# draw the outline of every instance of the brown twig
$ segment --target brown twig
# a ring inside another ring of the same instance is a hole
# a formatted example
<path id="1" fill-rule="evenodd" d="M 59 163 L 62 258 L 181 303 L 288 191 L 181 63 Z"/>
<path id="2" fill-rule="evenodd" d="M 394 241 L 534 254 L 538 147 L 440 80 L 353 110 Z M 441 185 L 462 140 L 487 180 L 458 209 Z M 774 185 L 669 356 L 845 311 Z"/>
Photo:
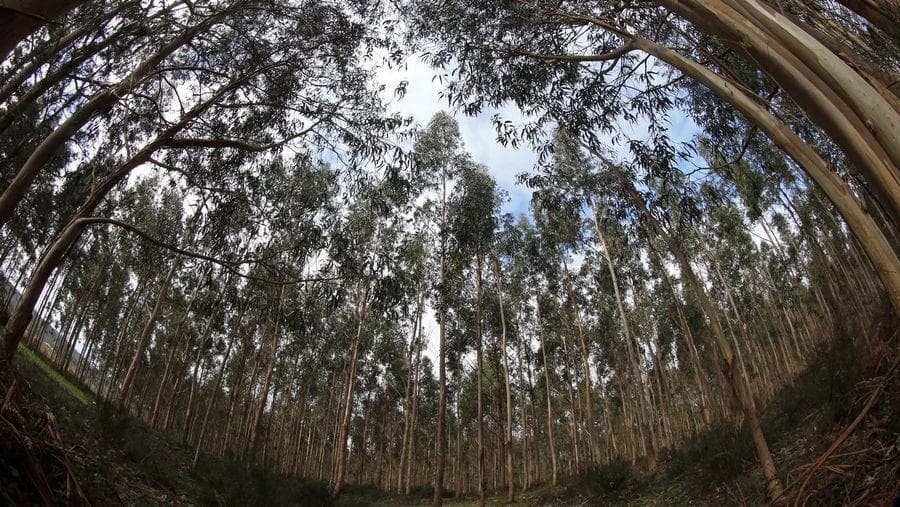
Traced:
<path id="1" fill-rule="evenodd" d="M 815 471 L 823 465 L 832 455 L 847 439 L 852 434 L 875 404 L 878 397 L 887 385 L 894 380 L 894 373 L 899 363 L 896 359 L 892 366 L 881 383 L 870 396 L 867 402 L 860 413 L 828 449 L 823 455 L 814 462 L 806 473 L 803 481 L 795 496 L 794 505 L 805 505 L 809 497 L 805 498 L 800 503 L 800 499 Z"/>

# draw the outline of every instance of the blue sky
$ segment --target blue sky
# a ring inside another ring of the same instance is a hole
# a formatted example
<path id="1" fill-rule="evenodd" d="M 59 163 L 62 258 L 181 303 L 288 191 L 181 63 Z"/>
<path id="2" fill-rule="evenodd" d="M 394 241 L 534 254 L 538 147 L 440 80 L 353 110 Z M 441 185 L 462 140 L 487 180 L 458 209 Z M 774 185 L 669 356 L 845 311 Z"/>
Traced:
<path id="1" fill-rule="evenodd" d="M 499 143 L 491 118 L 497 113 L 505 120 L 516 122 L 523 120 L 521 112 L 513 106 L 496 109 L 487 109 L 477 116 L 470 117 L 452 110 L 445 100 L 441 100 L 440 93 L 443 87 L 434 77 L 438 72 L 415 57 L 411 57 L 405 67 L 389 69 L 385 68 L 378 69 L 378 78 L 389 94 L 404 80 L 408 82 L 406 95 L 402 98 L 391 98 L 390 110 L 412 118 L 423 128 L 436 113 L 442 110 L 454 115 L 459 125 L 465 147 L 475 161 L 486 165 L 497 183 L 509 195 L 502 211 L 514 214 L 528 213 L 531 190 L 515 181 L 519 173 L 532 171 L 537 159 L 535 152 L 526 146 L 515 149 Z M 690 142 L 699 129 L 686 114 L 672 116 L 669 134 L 675 142 Z M 697 157 L 683 164 L 685 170 L 690 170 L 703 162 Z M 641 136 L 641 125 L 635 125 L 625 129 L 630 135 Z M 626 155 L 620 151 L 619 156 Z"/>
<path id="2" fill-rule="evenodd" d="M 465 148 L 476 162 L 485 164 L 499 185 L 509 195 L 502 211 L 516 215 L 529 212 L 531 190 L 515 181 L 519 173 L 532 171 L 537 159 L 535 152 L 527 147 L 513 148 L 504 146 L 498 141 L 491 117 L 498 113 L 503 119 L 515 122 L 523 120 L 523 115 L 513 106 L 497 109 L 486 110 L 476 117 L 470 117 L 453 111 L 440 96 L 442 85 L 433 77 L 438 72 L 414 57 L 409 59 L 405 67 L 389 69 L 380 67 L 377 72 L 379 81 L 386 86 L 386 100 L 392 100 L 388 110 L 413 118 L 423 128 L 436 113 L 442 110 L 454 115 L 459 125 Z M 674 141 L 690 141 L 699 130 L 690 118 L 682 114 L 672 116 L 669 133 Z M 438 352 L 437 335 L 437 324 L 433 308 L 429 307 L 425 309 L 424 322 L 427 345 L 425 352 L 436 365 Z M 406 94 L 402 99 L 391 99 L 390 95 L 402 80 L 408 82 Z M 625 129 L 632 136 L 642 136 L 640 124 Z M 685 169 L 691 169 L 690 165 L 703 163 L 698 160 L 692 160 L 685 164 Z M 620 151 L 619 157 L 626 155 Z"/>
<path id="3" fill-rule="evenodd" d="M 416 58 L 410 58 L 405 68 L 380 69 L 377 76 L 390 93 L 403 80 L 408 82 L 406 95 L 400 99 L 393 99 L 389 109 L 412 118 L 423 128 L 436 113 L 442 110 L 454 115 L 459 125 L 465 148 L 476 162 L 486 165 L 500 187 L 507 192 L 509 198 L 502 211 L 516 214 L 527 212 L 532 192 L 528 188 L 516 184 L 516 175 L 532 169 L 536 161 L 536 154 L 527 147 L 515 149 L 503 146 L 498 140 L 491 119 L 497 112 L 505 119 L 516 121 L 522 119 L 521 113 L 514 107 L 486 110 L 477 116 L 471 117 L 455 112 L 440 98 L 441 86 L 433 77 L 437 72 Z"/>

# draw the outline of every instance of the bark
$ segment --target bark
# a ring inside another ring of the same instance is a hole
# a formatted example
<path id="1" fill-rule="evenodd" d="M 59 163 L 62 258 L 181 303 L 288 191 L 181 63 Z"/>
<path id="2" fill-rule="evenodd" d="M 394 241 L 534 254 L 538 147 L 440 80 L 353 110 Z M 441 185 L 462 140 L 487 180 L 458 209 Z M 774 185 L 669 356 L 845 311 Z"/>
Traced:
<path id="1" fill-rule="evenodd" d="M 497 294 L 500 313 L 501 327 L 501 351 L 503 362 L 503 370 L 505 394 L 506 416 L 504 437 L 503 441 L 505 450 L 506 466 L 507 499 L 510 503 L 514 501 L 514 475 L 512 441 L 512 416 L 513 410 L 510 383 L 510 374 L 507 341 L 507 334 L 502 282 L 502 273 L 498 259 L 494 257 L 494 266 L 496 278 Z"/>
<path id="2" fill-rule="evenodd" d="M 644 381 L 639 358 L 641 357 L 639 346 L 631 330 L 620 289 L 617 275 L 610 250 L 600 225 L 596 208 L 593 212 L 594 229 L 604 253 L 604 257 L 612 282 L 619 317 L 626 344 L 626 351 L 629 357 L 633 377 L 639 391 L 639 408 L 641 416 L 638 422 L 642 442 L 644 441 L 643 426 L 649 423 L 649 413 L 653 408 L 647 396 L 647 387 Z M 656 451 L 653 447 L 651 454 Z"/>
<path id="3" fill-rule="evenodd" d="M 142 330 L 135 353 L 125 376 L 117 403 L 119 410 L 127 411 L 131 395 L 134 380 L 151 338 L 174 276 L 180 266 L 180 258 L 172 259 L 172 264 L 161 282 L 153 308 Z M 182 247 L 186 247 L 191 241 L 202 212 L 203 206 L 198 206 L 193 216 L 189 219 L 182 243 Z"/>
<path id="4" fill-rule="evenodd" d="M 556 446 L 553 431 L 553 415 L 551 397 L 551 388 L 550 384 L 551 376 L 543 334 L 541 330 L 540 305 L 539 300 L 536 305 L 536 326 L 543 357 L 543 363 L 545 374 L 547 425 L 548 442 L 552 469 L 551 485 L 556 487 L 558 480 L 558 468 L 556 452 Z"/>
<path id="5" fill-rule="evenodd" d="M 131 401 L 132 385 L 149 343 L 163 304 L 169 291 L 170 283 L 179 265 L 178 261 L 173 259 L 172 264 L 161 282 L 153 308 L 144 326 L 141 334 L 138 340 L 138 344 L 123 381 L 117 401 L 118 409 L 126 412 Z"/>
<path id="6" fill-rule="evenodd" d="M 112 107 L 138 83 L 155 69 L 164 60 L 199 34 L 222 21 L 229 11 L 224 10 L 219 13 L 206 19 L 187 29 L 165 45 L 153 55 L 139 64 L 138 67 L 117 84 L 100 91 L 62 123 L 37 146 L 0 196 L 0 230 L 11 219 L 18 204 L 28 191 L 35 179 L 53 155 L 63 147 L 73 135 L 86 125 L 95 115 Z M 165 141 L 172 138 L 168 135 Z"/>
<path id="7" fill-rule="evenodd" d="M 895 169 L 900 162 L 900 114 L 850 67 L 826 47 L 783 16 L 763 6 L 756 0 L 743 0 L 704 2 L 699 1 L 661 0 L 665 6 L 709 33 L 720 37 L 734 50 L 766 71 L 806 113 L 818 125 L 840 146 L 868 182 L 894 224 L 900 223 L 900 180 Z"/>
<path id="8" fill-rule="evenodd" d="M 418 336 L 424 303 L 424 291 L 421 291 L 417 306 L 416 314 L 413 320 L 413 328 L 408 357 L 408 361 L 409 369 L 405 391 L 404 402 L 404 425 L 399 466 L 400 473 L 398 474 L 397 489 L 399 495 L 404 489 L 403 479 L 404 477 L 404 465 L 408 460 L 410 465 L 412 461 L 407 452 L 407 448 L 412 446 L 407 444 L 411 441 L 410 435 L 411 419 L 411 397 L 413 397 L 415 373 L 415 364 L 413 354 L 416 349 Z M 407 484 L 410 482 L 407 474 Z"/>
<path id="9" fill-rule="evenodd" d="M 407 453 L 407 470 L 405 488 L 405 494 L 410 496 L 412 486 L 414 471 L 413 464 L 415 453 L 414 451 L 415 447 L 416 425 L 417 427 L 420 384 L 420 375 L 422 346 L 420 346 L 417 351 L 415 379 L 413 393 L 413 406 L 410 431 L 409 440 L 409 447 Z M 422 331 L 420 327 L 420 336 Z M 420 319 L 420 325 L 421 327 L 421 317 Z"/>

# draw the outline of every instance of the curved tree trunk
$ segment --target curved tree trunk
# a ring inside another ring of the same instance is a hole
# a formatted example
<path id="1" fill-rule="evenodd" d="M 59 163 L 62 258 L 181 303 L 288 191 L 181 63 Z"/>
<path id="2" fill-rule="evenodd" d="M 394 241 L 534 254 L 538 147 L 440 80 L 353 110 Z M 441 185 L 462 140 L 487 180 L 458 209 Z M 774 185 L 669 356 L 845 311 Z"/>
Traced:
<path id="1" fill-rule="evenodd" d="M 865 210 L 846 182 L 831 169 L 825 160 L 775 116 L 733 84 L 705 67 L 673 51 L 645 39 L 636 39 L 632 42 L 640 49 L 663 60 L 704 84 L 714 92 L 730 102 L 752 122 L 758 126 L 808 174 L 835 206 L 866 252 L 886 290 L 896 313 L 900 314 L 900 263 L 891 245 L 874 220 Z"/>
<path id="2" fill-rule="evenodd" d="M 18 204 L 28 191 L 35 179 L 53 155 L 57 153 L 68 141 L 71 137 L 83 127 L 97 114 L 115 105 L 134 85 L 156 69 L 161 62 L 180 48 L 189 43 L 195 36 L 220 22 L 228 11 L 223 11 L 187 29 L 174 39 L 165 45 L 153 55 L 139 64 L 137 68 L 115 85 L 106 88 L 96 94 L 61 124 L 37 146 L 0 196 L 0 230 L 11 219 Z"/>

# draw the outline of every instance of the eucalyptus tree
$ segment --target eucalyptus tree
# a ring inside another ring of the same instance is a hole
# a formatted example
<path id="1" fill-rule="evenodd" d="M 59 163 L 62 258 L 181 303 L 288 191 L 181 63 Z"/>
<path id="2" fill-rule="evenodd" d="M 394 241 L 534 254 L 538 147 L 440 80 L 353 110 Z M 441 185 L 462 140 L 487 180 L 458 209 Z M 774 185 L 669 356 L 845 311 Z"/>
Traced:
<path id="1" fill-rule="evenodd" d="M 425 298 L 428 288 L 427 278 L 430 266 L 427 235 L 419 232 L 406 239 L 400 248 L 399 260 L 402 264 L 397 274 L 398 278 L 405 278 L 405 285 L 409 287 L 407 295 L 402 299 L 405 304 L 404 319 L 411 323 L 410 336 L 406 356 L 406 367 L 407 371 L 403 403 L 403 428 L 397 478 L 397 493 L 409 492 L 411 486 L 414 443 L 418 416 L 417 411 L 419 384 L 421 360 L 421 355 L 425 342 L 422 319 L 425 308 Z"/>
<path id="2" fill-rule="evenodd" d="M 6 59 L 10 52 L 23 40 L 35 33 L 43 26 L 58 23 L 57 19 L 64 16 L 70 11 L 86 1 L 83 0 L 47 1 L 43 0 L 18 0 L 10 2 L 5 2 L 0 15 L 0 31 L 3 35 L 0 39 L 0 62 Z"/>
<path id="3" fill-rule="evenodd" d="M 4 341 L 3 365 L 8 364 L 41 290 L 71 244 L 77 240 L 95 209 L 135 168 L 151 164 L 170 172 L 185 173 L 187 182 L 204 187 L 224 174 L 254 174 L 289 144 L 304 149 L 338 150 L 351 155 L 343 159 L 351 164 L 381 154 L 389 147 L 382 135 L 400 125 L 400 119 L 382 115 L 377 91 L 368 86 L 369 72 L 358 63 L 372 41 L 348 10 L 313 2 L 301 5 L 269 4 L 260 9 L 240 2 L 212 12 L 195 11 L 196 22 L 148 60 L 129 83 L 140 83 L 148 89 L 140 93 L 121 94 L 116 86 L 98 92 L 97 101 L 110 107 L 127 96 L 128 108 L 113 108 L 107 123 L 109 138 L 98 140 L 96 154 L 88 161 L 76 164 L 75 175 L 89 174 L 92 181 L 84 201 L 44 254 L 7 326 Z M 37 149 L 16 180 L 29 182 L 43 164 L 43 156 L 66 144 L 70 132 L 94 118 L 95 107 L 90 101 L 43 141 L 55 145 Z M 184 87 L 170 87 L 169 71 L 192 83 L 193 101 L 184 95 Z M 188 63 L 198 59 L 217 68 L 213 69 Z M 17 200 L 28 184 L 10 193 Z M 168 67 L 156 68 L 169 58 Z M 145 72 L 153 77 L 142 81 Z M 116 148 L 124 143 L 124 153 Z M 278 18 L 273 26 L 267 20 Z M 276 33 L 291 33 L 281 38 Z"/>
<path id="4" fill-rule="evenodd" d="M 534 120 L 520 130 L 498 121 L 501 132 L 515 141 L 540 141 L 544 127 L 563 121 L 594 145 L 599 132 L 611 134 L 625 142 L 636 158 L 655 159 L 659 169 L 670 169 L 680 150 L 667 133 L 668 113 L 676 111 L 720 125 L 729 122 L 736 109 L 751 135 L 767 137 L 828 196 L 865 250 L 896 310 L 900 305 L 900 263 L 883 231 L 863 206 L 861 197 L 870 191 L 887 218 L 887 229 L 895 229 L 900 213 L 900 182 L 892 168 L 897 166 L 900 147 L 896 132 L 900 111 L 895 94 L 888 87 L 897 68 L 896 61 L 887 62 L 887 72 L 882 72 L 855 49 L 808 21 L 817 16 L 804 5 L 794 5 L 807 19 L 761 1 L 676 2 L 562 3 L 519 2 L 512 4 L 423 1 L 410 3 L 410 19 L 414 36 L 426 39 L 432 64 L 458 68 L 447 85 L 448 96 L 468 114 L 509 101 L 519 106 Z M 624 125 L 644 123 L 651 142 L 632 139 Z M 712 92 L 699 103 L 692 94 L 694 82 Z M 829 147 L 837 146 L 841 165 L 830 164 Z M 864 189 L 845 181 L 845 170 L 864 184 Z M 758 144 L 746 143 L 748 153 Z"/>
<path id="5" fill-rule="evenodd" d="M 505 214 L 499 217 L 493 251 L 491 255 L 494 274 L 494 279 L 497 297 L 495 314 L 499 317 L 499 331 L 494 318 L 495 336 L 499 336 L 499 352 L 501 356 L 503 377 L 505 421 L 502 441 L 505 453 L 505 466 L 507 489 L 507 501 L 512 502 L 515 497 L 515 478 L 513 436 L 513 423 L 514 417 L 512 377 L 509 358 L 509 334 L 518 335 L 519 330 L 515 323 L 515 316 L 521 297 L 515 280 L 508 280 L 503 268 L 508 266 L 509 275 L 515 275 L 514 264 L 520 246 L 511 214 Z M 522 476 L 523 486 L 527 481 L 523 472 Z M 524 434 L 524 417 L 522 417 L 522 431 Z M 498 408 L 501 400 L 497 400 Z M 523 454 L 528 451 L 523 448 Z M 521 383 L 521 374 L 518 379 Z M 511 281 L 512 285 L 506 286 Z"/>
<path id="6" fill-rule="evenodd" d="M 496 227 L 494 213 L 498 205 L 495 182 L 483 166 L 464 167 L 449 203 L 450 225 L 456 256 L 474 258 L 475 262 L 475 326 L 476 358 L 477 408 L 477 458 L 479 503 L 483 505 L 485 501 L 485 478 L 483 419 L 483 403 L 482 399 L 483 375 L 482 315 L 483 311 L 482 296 L 483 267 L 486 255 L 491 252 Z"/>
<path id="7" fill-rule="evenodd" d="M 441 112 L 435 115 L 413 145 L 413 160 L 414 180 L 421 183 L 420 191 L 426 194 L 426 199 L 436 203 L 432 207 L 433 221 L 437 229 L 438 281 L 435 288 L 434 302 L 439 326 L 438 381 L 440 389 L 436 425 L 434 483 L 434 505 L 440 505 L 443 500 L 444 479 L 447 443 L 446 418 L 447 397 L 446 350 L 446 330 L 448 289 L 445 284 L 447 267 L 449 225 L 447 213 L 448 185 L 452 185 L 464 166 L 470 163 L 468 155 L 464 151 L 458 126 L 455 120 L 447 113 Z M 427 196 L 434 191 L 438 197 Z"/>
<path id="8" fill-rule="evenodd" d="M 343 390 L 342 411 L 336 433 L 336 455 L 333 474 L 330 482 L 333 493 L 341 493 L 346 476 L 346 449 L 351 417 L 353 413 L 359 363 L 381 331 L 381 323 L 370 316 L 379 316 L 389 321 L 394 319 L 393 312 L 397 302 L 403 295 L 400 281 L 394 274 L 397 254 L 396 245 L 401 233 L 399 215 L 386 216 L 394 210 L 385 198 L 391 190 L 385 186 L 373 185 L 366 188 L 360 198 L 351 204 L 345 216 L 338 224 L 331 242 L 330 255 L 339 266 L 339 272 L 346 282 L 345 289 L 352 304 L 352 314 L 355 329 L 347 357 L 347 374 Z"/>

